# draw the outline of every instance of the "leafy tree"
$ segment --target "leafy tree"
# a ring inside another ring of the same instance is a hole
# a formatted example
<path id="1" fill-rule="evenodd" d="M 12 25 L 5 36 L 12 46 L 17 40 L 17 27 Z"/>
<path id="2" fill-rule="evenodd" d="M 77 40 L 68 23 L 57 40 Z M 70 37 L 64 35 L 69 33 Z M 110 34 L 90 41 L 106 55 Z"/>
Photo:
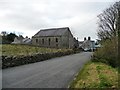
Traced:
<path id="1" fill-rule="evenodd" d="M 2 37 L 2 44 L 9 44 L 14 41 L 14 38 L 17 37 L 19 37 L 14 33 L 9 33 L 8 35 L 8 33 L 5 35 L 0 36 Z"/>
<path id="2" fill-rule="evenodd" d="M 17 37 L 17 35 L 13 33 L 11 33 L 7 35 L 7 39 L 10 43 L 13 42 L 15 37 Z"/>

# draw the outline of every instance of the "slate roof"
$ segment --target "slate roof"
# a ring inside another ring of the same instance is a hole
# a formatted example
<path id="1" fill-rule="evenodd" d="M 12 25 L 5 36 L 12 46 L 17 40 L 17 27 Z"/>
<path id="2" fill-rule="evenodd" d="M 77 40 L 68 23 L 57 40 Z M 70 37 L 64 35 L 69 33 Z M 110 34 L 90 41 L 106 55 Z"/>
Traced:
<path id="1" fill-rule="evenodd" d="M 33 41 L 29 38 L 26 38 L 21 41 L 25 44 L 29 44 Z"/>
<path id="2" fill-rule="evenodd" d="M 19 40 L 23 40 L 25 38 L 21 35 L 18 36 L 20 37 L 15 37 Z"/>
<path id="3" fill-rule="evenodd" d="M 68 30 L 70 29 L 68 27 L 64 27 L 62 28 L 58 28 L 44 29 L 40 30 L 40 31 L 33 36 L 33 37 L 44 36 L 61 36 Z"/>

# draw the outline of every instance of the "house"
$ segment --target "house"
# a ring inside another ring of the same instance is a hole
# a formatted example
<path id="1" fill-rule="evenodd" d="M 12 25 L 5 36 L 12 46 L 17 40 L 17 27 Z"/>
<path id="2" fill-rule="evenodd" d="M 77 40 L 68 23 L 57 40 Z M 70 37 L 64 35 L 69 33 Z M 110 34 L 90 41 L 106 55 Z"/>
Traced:
<path id="1" fill-rule="evenodd" d="M 95 48 L 96 50 L 101 47 L 102 47 L 101 44 L 101 40 L 97 39 L 95 40 L 97 40 L 95 44 Z"/>
<path id="2" fill-rule="evenodd" d="M 23 39 L 25 38 L 21 35 L 17 36 L 19 37 L 15 37 L 13 42 L 11 43 L 14 44 L 21 44 Z"/>
<path id="3" fill-rule="evenodd" d="M 14 42 L 13 40 L 12 44 L 31 44 L 32 40 L 31 39 L 27 37 L 25 39 L 21 34 L 19 37 L 15 37 Z"/>
<path id="4" fill-rule="evenodd" d="M 74 48 L 79 48 L 79 43 L 78 38 L 77 40 L 74 36 Z"/>
<path id="5" fill-rule="evenodd" d="M 82 45 L 84 41 L 79 41 L 79 48 L 82 48 Z"/>
<path id="6" fill-rule="evenodd" d="M 84 41 L 81 41 L 79 44 L 80 48 L 81 48 L 86 51 L 87 51 L 89 50 L 94 51 L 95 47 L 95 41 L 91 40 L 91 38 L 89 36 L 87 40 L 85 36 Z"/>
<path id="7" fill-rule="evenodd" d="M 22 44 L 30 44 L 28 45 L 32 44 L 32 40 L 29 38 L 27 37 L 22 40 Z"/>
<path id="8" fill-rule="evenodd" d="M 65 27 L 61 28 L 57 28 L 43 29 L 36 33 L 32 38 L 32 44 L 35 45 L 43 47 L 54 48 L 74 48 L 74 39 L 72 34 L 69 28 L 70 27 Z"/>

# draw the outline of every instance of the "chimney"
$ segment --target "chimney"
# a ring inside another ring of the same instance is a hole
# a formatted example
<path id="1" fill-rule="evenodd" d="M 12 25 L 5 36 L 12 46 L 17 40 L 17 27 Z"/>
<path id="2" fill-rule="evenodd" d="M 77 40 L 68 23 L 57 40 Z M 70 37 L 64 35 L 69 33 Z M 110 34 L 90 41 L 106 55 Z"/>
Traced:
<path id="1" fill-rule="evenodd" d="M 88 40 L 91 40 L 91 37 L 88 37 Z"/>
<path id="2" fill-rule="evenodd" d="M 86 39 L 86 37 L 84 37 L 84 42 Z"/>

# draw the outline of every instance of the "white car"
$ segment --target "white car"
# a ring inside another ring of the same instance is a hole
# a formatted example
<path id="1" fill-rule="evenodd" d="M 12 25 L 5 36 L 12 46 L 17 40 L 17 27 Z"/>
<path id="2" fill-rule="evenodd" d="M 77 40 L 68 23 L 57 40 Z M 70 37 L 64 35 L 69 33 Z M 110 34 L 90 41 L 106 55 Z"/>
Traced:
<path id="1" fill-rule="evenodd" d="M 88 48 L 85 48 L 84 51 L 87 51 L 85 52 L 90 51 L 92 50 Z"/>

